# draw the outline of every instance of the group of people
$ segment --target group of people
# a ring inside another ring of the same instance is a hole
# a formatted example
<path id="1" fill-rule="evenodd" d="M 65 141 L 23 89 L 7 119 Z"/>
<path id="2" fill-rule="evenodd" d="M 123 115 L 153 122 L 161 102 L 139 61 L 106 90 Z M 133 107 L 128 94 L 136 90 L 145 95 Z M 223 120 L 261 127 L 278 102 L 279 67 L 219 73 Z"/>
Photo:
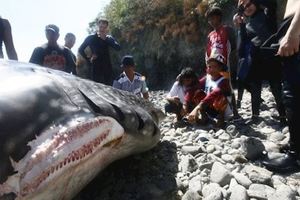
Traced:
<path id="1" fill-rule="evenodd" d="M 125 55 L 121 61 L 122 74 L 114 80 L 109 52 L 110 47 L 120 51 L 121 46 L 119 44 L 112 36 L 108 34 L 108 22 L 105 18 L 98 21 L 98 32 L 87 37 L 79 48 L 78 52 L 87 62 L 89 69 L 87 78 L 99 83 L 112 86 L 119 89 L 131 92 L 145 99 L 149 99 L 148 88 L 146 84 L 145 77 L 135 71 L 135 65 L 133 57 L 130 55 Z M 78 66 L 76 62 L 77 58 L 71 50 L 75 43 L 77 37 L 72 33 L 67 33 L 65 36 L 65 44 L 61 45 L 57 42 L 60 35 L 59 31 L 59 27 L 53 24 L 50 24 L 45 27 L 45 34 L 47 39 L 47 43 L 35 48 L 30 58 L 29 62 L 57 70 L 65 71 L 65 72 L 77 75 L 77 68 Z M 17 60 L 17 55 L 13 44 L 9 21 L 2 18 L 0 25 L 0 37 L 3 40 L 6 47 L 6 51 L 9 59 Z M 3 58 L 2 47 L 0 53 L 0 58 Z M 1 26 L 5 26 L 2 30 Z"/>
<path id="2" fill-rule="evenodd" d="M 268 169 L 279 172 L 288 172 L 300 168 L 300 123 L 299 119 L 300 111 L 299 101 L 300 93 L 300 54 L 299 50 L 300 42 L 300 0 L 288 0 L 283 21 L 277 29 L 276 10 L 276 1 L 270 0 L 238 0 L 238 11 L 233 18 L 233 22 L 238 31 L 237 39 L 231 39 L 234 35 L 229 27 L 222 24 L 222 10 L 217 7 L 210 8 L 206 15 L 207 19 L 214 31 L 209 32 L 206 53 L 206 74 L 198 78 L 195 72 L 190 68 L 183 69 L 176 79 L 166 99 L 165 112 L 176 113 L 176 121 L 192 123 L 205 124 L 211 119 L 220 127 L 224 126 L 224 119 L 229 118 L 239 117 L 237 110 L 241 105 L 243 90 L 246 89 L 251 93 L 252 117 L 246 124 L 257 124 L 260 120 L 259 115 L 260 105 L 263 100 L 261 96 L 262 81 L 268 81 L 277 106 L 281 126 L 289 125 L 290 139 L 288 144 L 281 147 L 280 151 L 286 155 L 275 159 L 267 159 L 262 162 Z M 238 97 L 236 101 L 231 84 L 231 73 L 229 59 L 230 52 L 235 46 L 235 40 L 237 41 L 238 63 L 238 71 L 237 75 L 238 85 Z"/>
<path id="3" fill-rule="evenodd" d="M 289 127 L 290 137 L 289 144 L 280 149 L 287 154 L 283 157 L 263 161 L 264 165 L 271 170 L 282 172 L 300 168 L 299 159 L 300 161 L 300 108 L 299 104 L 300 96 L 300 0 L 287 0 L 284 18 L 278 29 L 276 22 L 276 0 L 238 0 L 238 13 L 233 18 L 233 22 L 238 30 L 237 41 L 232 28 L 223 24 L 222 19 L 222 10 L 217 7 L 209 8 L 206 14 L 207 20 L 213 30 L 208 34 L 205 59 L 206 67 L 206 73 L 199 78 L 191 68 L 186 68 L 181 71 L 166 98 L 168 102 L 165 107 L 166 112 L 175 113 L 177 122 L 183 120 L 189 123 L 207 124 L 213 118 L 217 127 L 223 127 L 227 118 L 238 117 L 238 109 L 241 105 L 243 90 L 246 89 L 251 93 L 252 117 L 249 123 L 257 123 L 259 119 L 259 112 L 261 101 L 261 93 L 262 81 L 266 80 L 270 83 L 271 90 L 276 102 L 280 123 Z M 108 21 L 101 18 L 98 22 L 98 32 L 87 37 L 79 48 L 78 52 L 90 67 L 87 73 L 87 78 L 97 82 L 112 86 L 119 89 L 129 91 L 146 99 L 149 97 L 148 90 L 144 77 L 135 71 L 135 64 L 132 55 L 125 55 L 121 61 L 122 74 L 114 80 L 109 52 L 110 48 L 120 50 L 120 45 L 108 32 Z M 61 46 L 57 42 L 59 35 L 59 29 L 54 23 L 46 26 L 45 31 L 48 42 L 40 47 L 35 48 L 29 62 L 63 71 L 77 75 L 76 65 L 76 56 L 70 51 L 76 39 L 74 34 L 67 34 L 65 38 L 65 45 Z M 0 17 L 0 58 L 3 58 L 2 43 L 5 44 L 7 54 L 9 59 L 18 59 L 13 43 L 9 21 Z M 232 87 L 231 80 L 230 52 L 237 46 L 238 56 L 238 96 L 236 100 Z"/>
<path id="4" fill-rule="evenodd" d="M 217 127 L 223 127 L 225 123 L 225 119 L 227 119 L 233 114 L 232 101 L 232 91 L 229 79 L 224 77 L 221 73 L 226 72 L 227 68 L 224 57 L 219 54 L 213 54 L 207 59 L 206 64 L 207 67 L 206 72 L 207 74 L 198 80 L 198 77 L 192 68 L 184 68 L 178 76 L 169 93 L 166 98 L 168 102 L 165 106 L 166 112 L 175 113 L 176 115 L 176 122 L 184 121 L 192 124 L 197 123 L 197 124 L 206 125 L 210 119 L 216 119 L 216 123 Z"/>

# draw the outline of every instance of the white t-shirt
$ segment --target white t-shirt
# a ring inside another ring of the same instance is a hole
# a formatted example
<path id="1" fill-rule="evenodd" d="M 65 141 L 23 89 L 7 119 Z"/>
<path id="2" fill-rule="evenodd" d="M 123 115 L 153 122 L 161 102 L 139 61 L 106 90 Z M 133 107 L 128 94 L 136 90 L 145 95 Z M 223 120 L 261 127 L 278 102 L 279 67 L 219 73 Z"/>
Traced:
<path id="1" fill-rule="evenodd" d="M 180 82 L 178 81 L 176 81 L 173 85 L 167 96 L 167 97 L 171 97 L 178 96 L 180 100 L 181 104 L 182 103 L 184 102 L 185 92 L 186 88 L 178 83 Z"/>

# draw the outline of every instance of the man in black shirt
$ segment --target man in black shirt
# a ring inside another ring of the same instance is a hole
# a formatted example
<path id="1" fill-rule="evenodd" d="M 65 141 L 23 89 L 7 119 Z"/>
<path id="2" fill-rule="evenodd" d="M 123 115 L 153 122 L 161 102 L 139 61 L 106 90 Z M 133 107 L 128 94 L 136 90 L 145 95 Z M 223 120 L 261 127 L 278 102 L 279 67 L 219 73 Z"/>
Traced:
<path id="1" fill-rule="evenodd" d="M 113 78 L 111 60 L 110 61 L 109 46 L 117 50 L 120 50 L 120 46 L 118 42 L 110 35 L 108 35 L 108 21 L 104 19 L 100 19 L 98 22 L 98 33 L 88 36 L 84 41 L 79 48 L 79 52 L 82 56 L 85 59 L 89 62 L 91 67 L 90 72 L 88 78 L 94 81 L 108 85 L 112 85 Z"/>
<path id="2" fill-rule="evenodd" d="M 58 44 L 57 41 L 59 37 L 59 29 L 56 25 L 52 24 L 46 26 L 45 30 L 46 34 L 46 37 L 48 41 L 47 43 L 39 47 L 35 48 L 33 52 L 29 62 L 37 64 L 54 69 L 76 74 L 76 67 L 74 59 L 73 60 L 71 50 L 67 48 Z"/>

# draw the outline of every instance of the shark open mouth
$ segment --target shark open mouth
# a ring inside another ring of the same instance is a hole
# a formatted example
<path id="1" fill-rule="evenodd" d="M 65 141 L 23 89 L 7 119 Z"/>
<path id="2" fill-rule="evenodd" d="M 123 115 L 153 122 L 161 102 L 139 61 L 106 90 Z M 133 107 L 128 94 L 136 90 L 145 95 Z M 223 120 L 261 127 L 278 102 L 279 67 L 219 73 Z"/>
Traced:
<path id="1" fill-rule="evenodd" d="M 0 142 L 0 199 L 46 200 L 71 199 L 112 162 L 127 156 L 145 151 L 157 144 L 160 138 L 160 133 L 158 125 L 163 116 L 163 112 L 150 102 L 137 97 L 133 94 L 129 94 L 110 87 L 77 77 L 60 71 L 21 62 L 0 60 L 0 133 L 1 137 Z"/>
<path id="2" fill-rule="evenodd" d="M 65 170 L 72 170 L 72 167 L 76 167 L 78 163 L 83 162 L 91 157 L 96 153 L 100 153 L 103 148 L 112 148 L 121 142 L 124 132 L 123 128 L 114 119 L 107 117 L 99 117 L 87 121 L 78 123 L 62 131 L 61 126 L 59 132 L 51 131 L 46 132 L 39 136 L 34 141 L 30 142 L 31 150 L 30 156 L 25 157 L 17 163 L 12 161 L 15 169 L 18 173 L 13 176 L 19 178 L 17 185 L 23 186 L 20 188 L 15 186 L 15 179 L 13 185 L 9 184 L 11 189 L 21 196 L 25 196 L 29 193 L 33 192 L 43 185 L 44 181 L 48 182 L 56 176 L 59 176 Z M 42 140 L 47 135 L 48 138 L 53 138 L 50 140 L 46 140 L 42 143 L 38 140 Z M 4 187 L 0 185 L 0 193 L 6 192 L 1 191 Z M 52 137 L 48 136 L 52 133 Z"/>

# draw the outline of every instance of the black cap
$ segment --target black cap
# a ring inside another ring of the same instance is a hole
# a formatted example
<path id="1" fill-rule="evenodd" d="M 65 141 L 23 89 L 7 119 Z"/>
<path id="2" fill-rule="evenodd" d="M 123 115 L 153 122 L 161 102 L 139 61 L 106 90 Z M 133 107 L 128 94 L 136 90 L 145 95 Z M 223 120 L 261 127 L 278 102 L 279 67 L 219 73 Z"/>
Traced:
<path id="1" fill-rule="evenodd" d="M 53 24 L 50 24 L 46 26 L 45 29 L 47 31 L 51 31 L 57 34 L 59 34 L 59 30 L 58 26 L 57 26 Z"/>
<path id="2" fill-rule="evenodd" d="M 128 66 L 134 66 L 135 64 L 133 58 L 134 57 L 130 55 L 126 55 L 122 58 L 122 62 L 121 60 L 122 64 L 121 67 Z"/>

